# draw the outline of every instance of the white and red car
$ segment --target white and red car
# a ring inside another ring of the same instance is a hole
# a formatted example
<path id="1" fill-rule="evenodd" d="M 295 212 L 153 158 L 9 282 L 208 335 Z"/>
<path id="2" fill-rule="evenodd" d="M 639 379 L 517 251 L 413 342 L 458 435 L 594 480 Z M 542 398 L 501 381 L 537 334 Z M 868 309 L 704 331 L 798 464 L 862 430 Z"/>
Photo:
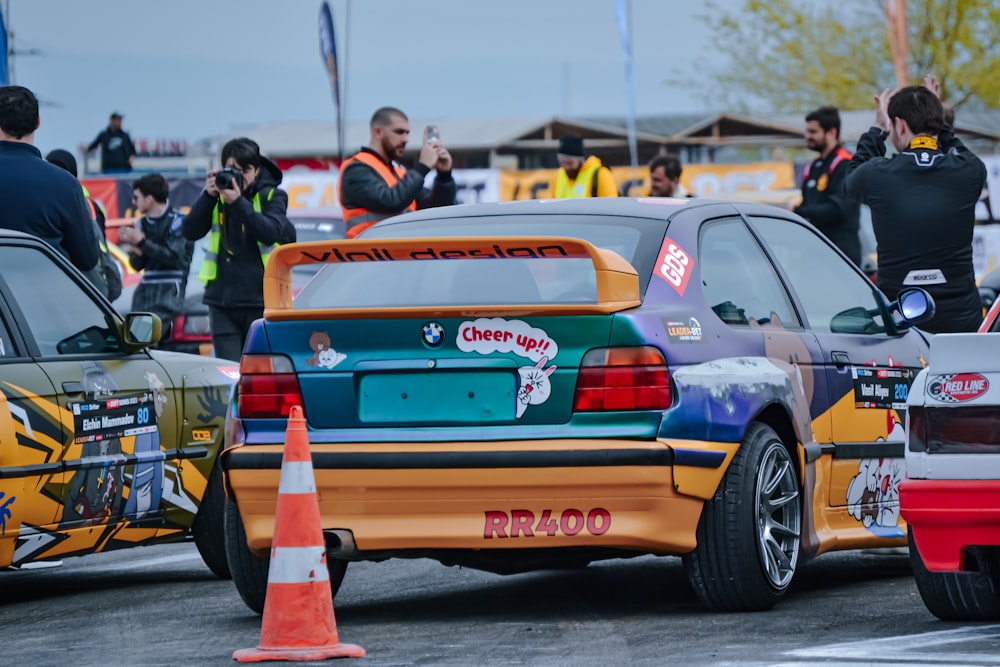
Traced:
<path id="1" fill-rule="evenodd" d="M 1000 620 L 1000 418 L 1000 333 L 995 333 L 997 321 L 994 307 L 978 333 L 936 335 L 930 341 L 929 366 L 919 373 L 911 386 L 908 399 L 905 458 L 907 479 L 900 484 L 901 515 L 909 525 L 910 555 L 919 592 L 928 610 L 943 620 Z"/>

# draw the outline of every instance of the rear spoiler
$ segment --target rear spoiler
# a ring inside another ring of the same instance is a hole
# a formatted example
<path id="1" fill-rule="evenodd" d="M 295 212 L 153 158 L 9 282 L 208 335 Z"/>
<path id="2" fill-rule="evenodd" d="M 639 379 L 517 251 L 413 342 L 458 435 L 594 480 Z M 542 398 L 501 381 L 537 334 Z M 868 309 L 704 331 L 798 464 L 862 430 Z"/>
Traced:
<path id="1" fill-rule="evenodd" d="M 491 305 L 480 308 L 467 305 L 433 307 L 433 312 L 440 315 L 512 311 L 523 313 L 529 310 L 554 314 L 609 313 L 635 307 L 641 303 L 637 270 L 616 252 L 597 247 L 584 240 L 568 237 L 477 237 L 356 239 L 288 244 L 275 249 L 268 259 L 264 279 L 265 318 L 270 320 L 319 318 L 335 312 L 337 318 L 405 317 L 410 314 L 428 313 L 428 307 L 325 309 L 321 311 L 293 310 L 293 296 L 291 284 L 292 267 L 307 264 L 336 264 L 360 262 L 430 261 L 469 261 L 485 258 L 590 258 L 596 272 L 597 304 L 575 304 Z"/>

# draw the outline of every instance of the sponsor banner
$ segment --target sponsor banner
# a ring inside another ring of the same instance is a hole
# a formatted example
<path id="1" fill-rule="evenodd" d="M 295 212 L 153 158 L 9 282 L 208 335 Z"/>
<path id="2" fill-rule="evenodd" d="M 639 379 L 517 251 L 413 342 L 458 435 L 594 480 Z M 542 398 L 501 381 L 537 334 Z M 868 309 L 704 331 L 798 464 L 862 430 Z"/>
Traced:
<path id="1" fill-rule="evenodd" d="M 288 195 L 288 206 L 289 210 L 305 209 L 335 213 L 338 218 L 341 214 L 337 189 L 339 174 L 338 170 L 321 171 L 296 169 L 283 174 L 283 179 L 280 187 L 285 190 Z"/>
<path id="2" fill-rule="evenodd" d="M 500 201 L 501 185 L 500 171 L 496 169 L 456 169 L 451 173 L 456 183 L 456 204 L 462 204 L 487 203 Z M 433 170 L 426 175 L 424 186 L 430 189 L 433 185 L 436 171 Z"/>
<path id="3" fill-rule="evenodd" d="M 91 198 L 98 202 L 104 207 L 106 218 L 122 217 L 120 205 L 120 199 L 118 195 L 118 180 L 113 178 L 94 178 L 92 179 L 82 179 L 81 184 L 86 188 L 89 193 Z M 129 188 L 129 200 L 126 205 L 130 205 L 131 195 L 131 184 L 129 183 L 127 187 Z"/>
<path id="4" fill-rule="evenodd" d="M 788 189 L 795 188 L 793 164 L 784 162 L 759 162 L 743 164 L 684 164 L 680 184 L 693 195 L 698 197 L 725 198 L 727 194 Z M 520 171 L 500 170 L 500 196 L 502 201 L 551 198 L 550 185 L 557 172 L 556 168 Z M 629 167 L 610 167 L 621 195 L 631 197 L 647 196 L 649 191 L 649 168 L 644 166 L 634 170 Z"/>
<path id="5" fill-rule="evenodd" d="M 981 279 L 985 275 L 991 271 L 1000 268 L 1000 224 L 979 224 L 973 228 L 973 261 L 974 269 L 977 279 Z"/>

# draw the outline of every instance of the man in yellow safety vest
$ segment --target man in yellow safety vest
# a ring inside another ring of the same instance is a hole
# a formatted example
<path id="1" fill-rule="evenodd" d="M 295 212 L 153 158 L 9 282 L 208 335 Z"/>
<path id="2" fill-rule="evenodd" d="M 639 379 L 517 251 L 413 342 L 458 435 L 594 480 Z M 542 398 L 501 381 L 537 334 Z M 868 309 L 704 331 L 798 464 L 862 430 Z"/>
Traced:
<path id="1" fill-rule="evenodd" d="M 296 241 L 295 229 L 287 216 L 287 193 L 278 187 L 282 179 L 282 172 L 272 161 L 261 155 L 258 144 L 249 138 L 237 138 L 225 143 L 221 153 L 222 170 L 208 172 L 205 189 L 191 208 L 182 225 L 182 233 L 188 239 L 197 240 L 208 234 L 208 247 L 199 271 L 199 279 L 206 285 L 203 301 L 209 308 L 210 324 L 215 355 L 222 359 L 239 360 L 251 323 L 263 316 L 263 276 L 267 256 L 275 245 Z"/>

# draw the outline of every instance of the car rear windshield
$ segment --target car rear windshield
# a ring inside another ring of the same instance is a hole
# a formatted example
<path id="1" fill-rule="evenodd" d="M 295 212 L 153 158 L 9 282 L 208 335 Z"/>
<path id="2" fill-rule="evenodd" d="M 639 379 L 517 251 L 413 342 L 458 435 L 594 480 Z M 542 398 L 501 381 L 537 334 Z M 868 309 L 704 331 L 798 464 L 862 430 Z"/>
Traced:
<path id="1" fill-rule="evenodd" d="M 597 303 L 596 276 L 591 258 L 538 256 L 530 258 L 474 259 L 387 262 L 379 261 L 327 265 L 295 298 L 294 309 L 515 304 L 566 304 Z M 430 238 L 463 236 L 493 238 L 516 236 L 566 236 L 585 240 L 601 248 L 613 250 L 632 264 L 639 273 L 640 291 L 644 293 L 665 229 L 665 222 L 640 218 L 600 216 L 573 216 L 537 216 L 453 218 L 384 226 L 365 233 L 363 239 L 425 237 Z"/>

